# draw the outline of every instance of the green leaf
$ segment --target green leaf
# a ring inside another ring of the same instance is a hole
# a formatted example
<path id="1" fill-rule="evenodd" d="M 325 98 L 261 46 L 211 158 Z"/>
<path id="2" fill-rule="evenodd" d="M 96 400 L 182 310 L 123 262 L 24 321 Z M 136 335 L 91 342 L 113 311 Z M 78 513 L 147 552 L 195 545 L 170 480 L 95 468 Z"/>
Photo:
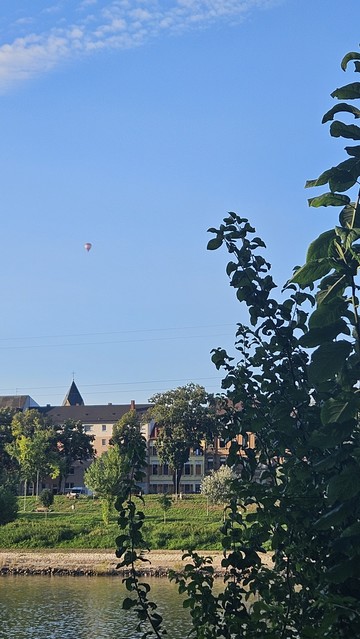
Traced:
<path id="1" fill-rule="evenodd" d="M 357 411 L 359 410 L 360 404 L 357 396 L 353 396 L 345 400 L 340 397 L 336 399 L 332 398 L 326 401 L 321 410 L 321 420 L 324 425 L 331 423 L 342 423 L 355 417 Z"/>
<path id="2" fill-rule="evenodd" d="M 360 209 L 358 205 L 357 209 L 355 203 L 351 202 L 351 203 L 344 207 L 340 213 L 339 217 L 339 221 L 342 227 L 351 229 L 354 228 L 360 228 Z"/>
<path id="3" fill-rule="evenodd" d="M 207 246 L 207 250 L 215 250 L 219 248 L 222 245 L 223 239 L 219 234 L 216 238 L 213 238 L 208 242 Z"/>
<path id="4" fill-rule="evenodd" d="M 319 196 L 312 198 L 308 199 L 309 206 L 317 208 L 323 206 L 327 207 L 328 206 L 344 206 L 350 203 L 350 198 L 344 195 L 331 193 L 330 191 Z"/>
<path id="5" fill-rule="evenodd" d="M 303 288 L 304 288 L 312 284 L 317 280 L 325 276 L 331 269 L 331 262 L 325 258 L 309 262 L 296 271 L 290 281 L 299 284 Z"/>
<path id="6" fill-rule="evenodd" d="M 336 90 L 331 93 L 331 97 L 343 100 L 356 99 L 360 98 L 360 82 L 354 82 L 336 89 Z"/>
<path id="7" fill-rule="evenodd" d="M 227 275 L 230 276 L 232 272 L 236 271 L 237 267 L 237 264 L 231 261 L 227 264 L 226 271 Z"/>
<path id="8" fill-rule="evenodd" d="M 344 148 L 348 154 L 354 157 L 360 157 L 360 146 L 348 146 Z"/>
<path id="9" fill-rule="evenodd" d="M 351 577 L 358 577 L 359 571 L 359 561 L 352 559 L 348 559 L 344 561 L 331 567 L 328 571 L 326 577 L 327 581 L 337 584 L 341 584 L 348 580 Z"/>
<path id="10" fill-rule="evenodd" d="M 329 253 L 329 247 L 331 242 L 336 236 L 335 232 L 332 228 L 331 230 L 324 232 L 317 237 L 309 246 L 306 257 L 306 261 L 308 262 L 322 258 L 328 257 Z"/>
<path id="11" fill-rule="evenodd" d="M 326 343 L 322 345 L 313 353 L 309 367 L 309 377 L 310 381 L 315 383 L 330 379 L 340 372 L 347 358 L 350 354 L 352 350 L 352 345 L 349 341 L 341 340 L 339 341 Z"/>
<path id="12" fill-rule="evenodd" d="M 339 319 L 338 321 L 334 323 L 327 326 L 310 329 L 309 331 L 300 337 L 299 342 L 301 346 L 308 348 L 312 348 L 317 346 L 325 342 L 330 341 L 334 339 L 341 333 L 349 335 L 350 331 L 347 324 L 343 319 Z"/>
<path id="13" fill-rule="evenodd" d="M 316 300 L 318 305 L 328 303 L 336 297 L 342 294 L 347 284 L 346 276 L 344 275 L 339 276 L 337 273 L 331 275 L 327 278 L 321 282 L 321 289 L 316 295 Z"/>
<path id="14" fill-rule="evenodd" d="M 305 186 L 305 188 L 311 188 L 319 186 L 324 186 L 322 185 L 327 184 L 331 175 L 331 169 L 325 171 L 316 179 L 306 181 Z"/>
<path id="15" fill-rule="evenodd" d="M 342 298 L 338 297 L 330 301 L 329 303 L 318 306 L 313 313 L 309 316 L 309 328 L 312 329 L 318 328 L 321 329 L 327 326 L 335 323 L 340 318 L 345 314 L 348 308 L 347 304 Z"/>
<path id="16" fill-rule="evenodd" d="M 332 509 L 315 521 L 314 526 L 316 530 L 327 530 L 332 527 L 337 525 L 342 522 L 348 511 L 348 504 L 342 503 Z"/>
<path id="17" fill-rule="evenodd" d="M 135 606 L 136 604 L 137 606 L 137 601 L 128 597 L 124 599 L 122 603 L 122 609 L 125 610 L 129 610 Z"/>
<path id="18" fill-rule="evenodd" d="M 352 105 L 345 103 L 339 103 L 331 109 L 323 116 L 322 123 L 325 123 L 329 121 L 333 120 L 334 115 L 340 112 L 348 112 L 353 114 L 355 118 L 360 118 L 360 110 L 356 107 Z"/>
<path id="19" fill-rule="evenodd" d="M 336 502 L 344 502 L 349 500 L 358 495 L 360 491 L 360 485 L 358 480 L 359 476 L 359 468 L 355 464 L 351 464 L 344 469 L 340 474 L 333 476 L 330 480 L 328 487 L 328 495 L 329 503 L 332 504 Z"/>
<path id="20" fill-rule="evenodd" d="M 332 137 L 342 137 L 348 139 L 360 140 L 360 128 L 356 125 L 347 125 L 343 123 L 338 121 L 333 121 L 330 127 L 330 133 Z"/>
<path id="21" fill-rule="evenodd" d="M 329 186 L 332 192 L 343 192 L 349 189 L 355 184 L 357 180 L 357 176 L 354 177 L 349 171 L 334 170 L 333 174 L 329 180 Z"/>
<path id="22" fill-rule="evenodd" d="M 360 53 L 356 52 L 350 52 L 346 54 L 342 60 L 341 65 L 342 70 L 346 71 L 347 66 L 350 61 L 353 60 L 360 60 Z"/>

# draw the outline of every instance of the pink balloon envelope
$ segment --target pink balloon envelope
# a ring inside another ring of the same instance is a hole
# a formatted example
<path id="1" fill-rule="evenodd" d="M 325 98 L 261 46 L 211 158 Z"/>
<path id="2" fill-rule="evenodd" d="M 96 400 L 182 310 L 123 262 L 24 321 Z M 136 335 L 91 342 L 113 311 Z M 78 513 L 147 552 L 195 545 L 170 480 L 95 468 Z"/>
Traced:
<path id="1" fill-rule="evenodd" d="M 92 244 L 90 243 L 86 243 L 85 242 L 84 247 L 87 251 L 91 251 L 89 250 L 92 248 Z"/>

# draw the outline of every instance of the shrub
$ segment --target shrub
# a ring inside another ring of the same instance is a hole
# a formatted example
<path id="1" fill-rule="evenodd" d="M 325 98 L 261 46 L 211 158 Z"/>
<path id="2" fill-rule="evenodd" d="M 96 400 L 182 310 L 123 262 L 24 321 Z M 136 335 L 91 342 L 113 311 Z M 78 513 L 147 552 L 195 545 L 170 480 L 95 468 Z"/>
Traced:
<path id="1" fill-rule="evenodd" d="M 1 486 L 0 491 L 0 525 L 3 525 L 13 521 L 17 518 L 18 510 L 18 503 L 17 496 L 13 492 Z"/>
<path id="2" fill-rule="evenodd" d="M 52 505 L 54 501 L 54 497 L 53 492 L 49 489 L 44 489 L 39 495 L 39 500 L 42 505 L 46 508 L 48 508 Z"/>

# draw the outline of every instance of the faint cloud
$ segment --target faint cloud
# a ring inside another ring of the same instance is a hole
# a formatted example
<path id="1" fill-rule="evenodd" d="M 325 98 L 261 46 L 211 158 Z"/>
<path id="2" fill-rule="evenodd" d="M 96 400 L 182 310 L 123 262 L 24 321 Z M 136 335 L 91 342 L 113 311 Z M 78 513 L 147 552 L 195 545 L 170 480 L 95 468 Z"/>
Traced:
<path id="1" fill-rule="evenodd" d="M 29 16 L 26 16 L 15 21 L 14 25 L 24 25 L 33 24 L 34 22 L 34 18 Z"/>
<path id="2" fill-rule="evenodd" d="M 196 28 L 204 28 L 218 21 L 238 22 L 242 20 L 253 10 L 270 8 L 286 0 L 131 0 L 72 0 L 71 12 L 68 5 L 60 1 L 44 9 L 36 16 L 24 16 L 15 21 L 22 26 L 22 32 L 28 24 L 34 31 L 0 46 L 0 90 L 5 91 L 14 83 L 28 79 L 51 70 L 66 60 L 107 49 L 126 49 L 138 46 L 162 33 L 177 33 Z"/>

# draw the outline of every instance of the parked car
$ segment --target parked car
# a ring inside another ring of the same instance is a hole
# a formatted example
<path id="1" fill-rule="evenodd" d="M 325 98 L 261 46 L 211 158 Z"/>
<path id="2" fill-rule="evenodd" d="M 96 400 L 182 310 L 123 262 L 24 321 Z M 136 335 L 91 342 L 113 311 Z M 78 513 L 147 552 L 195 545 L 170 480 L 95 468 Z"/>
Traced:
<path id="1" fill-rule="evenodd" d="M 87 493 L 86 489 L 82 487 L 72 487 L 74 488 L 67 489 L 66 488 L 65 493 L 68 498 L 75 498 L 75 499 L 79 498 L 80 495 L 86 495 Z"/>

